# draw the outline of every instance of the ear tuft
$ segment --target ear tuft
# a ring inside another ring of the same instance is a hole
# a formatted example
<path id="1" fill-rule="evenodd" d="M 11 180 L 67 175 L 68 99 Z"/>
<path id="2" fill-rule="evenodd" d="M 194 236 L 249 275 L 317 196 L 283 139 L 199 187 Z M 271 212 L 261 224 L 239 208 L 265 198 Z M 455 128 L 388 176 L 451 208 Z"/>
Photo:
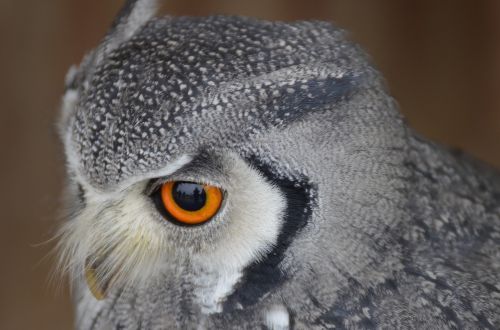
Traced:
<path id="1" fill-rule="evenodd" d="M 130 38 L 133 34 L 153 17 L 157 10 L 158 4 L 158 0 L 127 0 L 115 19 L 109 32 L 107 38 L 109 38 L 115 43 L 120 43 Z"/>
<path id="2" fill-rule="evenodd" d="M 110 29 L 107 34 L 104 40 L 96 51 L 96 64 L 100 62 L 103 58 L 122 43 L 126 41 L 130 38 L 145 24 L 156 14 L 158 5 L 158 0 L 127 0 L 115 18 Z"/>
<path id="3" fill-rule="evenodd" d="M 123 6 L 115 18 L 110 29 L 104 39 L 96 49 L 84 57 L 84 58 L 79 66 L 72 66 L 67 73 L 65 81 L 65 94 L 62 101 L 62 109 L 58 125 L 59 134 L 65 141 L 69 119 L 76 109 L 79 97 L 81 92 L 80 87 L 86 88 L 93 75 L 95 68 L 115 49 L 121 44 L 129 39 L 155 15 L 158 5 L 158 0 L 126 0 Z"/>

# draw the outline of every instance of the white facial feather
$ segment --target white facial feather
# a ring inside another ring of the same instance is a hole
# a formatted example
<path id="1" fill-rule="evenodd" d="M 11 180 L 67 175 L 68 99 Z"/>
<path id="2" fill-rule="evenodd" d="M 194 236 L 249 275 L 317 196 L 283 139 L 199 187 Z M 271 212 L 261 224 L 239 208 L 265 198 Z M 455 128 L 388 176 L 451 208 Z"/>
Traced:
<path id="1" fill-rule="evenodd" d="M 101 197 L 96 199 L 88 198 L 85 209 L 75 218 L 65 224 L 61 230 L 61 263 L 66 271 L 74 278 L 81 278 L 86 264 L 98 266 L 96 276 L 101 283 L 115 282 L 120 284 L 139 285 L 147 278 L 147 274 L 153 273 L 156 266 L 162 255 L 166 254 L 163 234 L 158 234 L 165 228 L 157 221 L 151 221 L 146 209 L 148 201 L 145 196 L 141 199 L 142 186 L 131 190 L 124 194 L 122 200 L 111 200 L 104 202 Z"/>
<path id="2" fill-rule="evenodd" d="M 181 157 L 163 170 L 152 172 L 147 175 L 130 179 L 131 185 L 107 194 L 91 190 L 86 193 L 85 207 L 77 216 L 62 227 L 60 234 L 61 266 L 74 279 L 82 279 L 86 266 L 94 269 L 96 279 L 101 287 L 111 286 L 140 287 L 152 282 L 174 261 L 184 258 L 190 258 L 196 272 L 200 275 L 195 280 L 195 295 L 198 299 L 203 312 L 210 313 L 220 311 L 220 305 L 229 294 L 240 277 L 245 266 L 263 257 L 276 242 L 282 222 L 282 214 L 285 207 L 285 201 L 280 191 L 236 155 L 225 155 L 223 162 L 229 164 L 225 179 L 227 186 L 221 187 L 226 193 L 226 200 L 218 215 L 210 221 L 222 221 L 226 224 L 220 227 L 219 239 L 201 242 L 204 248 L 195 252 L 179 248 L 174 236 L 170 230 L 195 230 L 188 228 L 179 229 L 172 224 L 167 225 L 144 192 L 149 178 L 167 176 L 174 172 L 191 159 L 188 155 Z M 202 233 L 204 227 L 197 227 Z"/>
<path id="3" fill-rule="evenodd" d="M 287 310 L 284 306 L 280 305 L 273 305 L 270 309 L 266 310 L 264 318 L 265 318 L 265 323 L 267 327 L 271 330 L 285 330 L 289 329 L 289 314 Z"/>
<path id="4" fill-rule="evenodd" d="M 75 109 L 76 104 L 78 100 L 79 94 L 76 90 L 69 89 L 64 95 L 62 99 L 61 106 L 61 116 L 59 122 L 59 132 L 66 142 L 68 137 L 70 137 L 69 132 L 66 132 L 69 120 L 70 117 Z M 77 69 L 74 65 L 69 71 L 66 76 L 66 81 L 73 79 L 76 74 Z"/>
<path id="5" fill-rule="evenodd" d="M 269 183 L 254 169 L 250 167 L 237 157 L 233 155 L 232 160 L 233 165 L 228 178 L 230 186 L 226 187 L 228 198 L 227 209 L 224 216 L 230 223 L 227 230 L 220 240 L 215 243 L 212 249 L 201 252 L 195 261 L 207 275 L 200 279 L 200 289 L 198 295 L 203 312 L 209 313 L 222 311 L 220 303 L 232 292 L 234 286 L 241 276 L 243 268 L 249 264 L 262 258 L 271 250 L 277 239 L 282 222 L 285 200 L 278 188 Z"/>

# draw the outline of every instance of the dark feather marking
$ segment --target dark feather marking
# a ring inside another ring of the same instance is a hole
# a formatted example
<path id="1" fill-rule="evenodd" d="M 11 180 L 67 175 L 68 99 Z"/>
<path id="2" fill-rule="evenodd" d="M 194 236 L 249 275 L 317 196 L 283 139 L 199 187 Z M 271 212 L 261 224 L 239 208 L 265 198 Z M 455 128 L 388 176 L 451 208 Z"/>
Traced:
<path id="1" fill-rule="evenodd" d="M 491 323 L 486 318 L 483 313 L 475 311 L 472 303 L 468 298 L 464 296 L 459 294 L 453 286 L 446 282 L 446 280 L 441 278 L 437 278 L 435 279 L 427 275 L 423 272 L 410 265 L 406 264 L 404 269 L 406 273 L 414 276 L 422 278 L 426 280 L 435 284 L 437 289 L 441 290 L 446 289 L 453 293 L 453 294 L 463 305 L 468 310 L 479 320 L 479 324 L 481 325 L 483 329 L 495 329 Z M 445 306 L 441 306 L 445 308 L 441 309 L 446 316 L 455 321 L 456 313 L 450 308 L 446 308 Z M 427 296 L 426 298 L 430 300 Z"/>
<path id="2" fill-rule="evenodd" d="M 242 278 L 231 295 L 226 300 L 223 307 L 224 312 L 232 311 L 239 306 L 245 307 L 254 305 L 256 303 L 268 293 L 276 289 L 285 282 L 289 275 L 284 273 L 279 266 L 283 260 L 287 249 L 298 234 L 307 224 L 312 212 L 312 204 L 315 200 L 311 200 L 312 187 L 307 178 L 303 178 L 299 181 L 293 181 L 287 178 L 279 177 L 273 173 L 271 167 L 261 162 L 258 159 L 252 158 L 248 160 L 253 165 L 272 182 L 279 187 L 286 198 L 287 205 L 283 225 L 275 246 L 271 252 L 262 260 L 251 264 L 244 269 Z"/>
<path id="3" fill-rule="evenodd" d="M 271 99 L 272 103 L 277 101 L 281 104 L 286 105 L 286 107 L 279 107 L 276 111 L 269 113 L 273 118 L 267 119 L 271 122 L 274 120 L 282 120 L 287 123 L 298 120 L 311 111 L 320 110 L 326 106 L 346 100 L 356 91 L 360 81 L 351 75 L 347 75 L 339 78 L 333 77 L 329 77 L 322 79 L 311 79 L 305 82 L 297 81 L 295 84 L 282 86 L 277 85 L 276 88 L 280 95 L 279 100 Z M 269 107 L 269 104 L 262 104 L 264 108 Z M 287 91 L 291 89 L 293 93 Z M 257 95 L 258 90 L 254 91 Z"/>
<path id="4" fill-rule="evenodd" d="M 355 278 L 349 278 L 347 287 L 334 305 L 330 306 L 330 308 L 315 320 L 315 324 L 324 326 L 329 325 L 333 325 L 339 329 L 347 329 L 345 321 L 354 315 L 360 316 L 358 327 L 365 329 L 377 329 L 377 324 L 376 320 L 366 317 L 362 310 L 367 307 L 370 310 L 377 310 L 377 298 L 387 294 L 400 294 L 396 280 L 392 278 L 386 279 L 383 283 L 371 288 L 364 288 Z"/>
<path id="5" fill-rule="evenodd" d="M 91 325 L 89 329 L 92 330 L 94 330 L 98 323 L 98 322 L 100 319 L 103 312 L 102 308 L 94 317 L 92 321 Z"/>
<path id="6" fill-rule="evenodd" d="M 108 316 L 112 322 L 113 323 L 117 322 L 118 324 L 119 327 L 119 320 L 112 316 L 116 316 L 118 311 L 115 308 L 118 301 L 122 295 L 125 290 L 124 288 L 120 288 L 115 294 L 113 298 L 113 300 L 108 308 Z"/>

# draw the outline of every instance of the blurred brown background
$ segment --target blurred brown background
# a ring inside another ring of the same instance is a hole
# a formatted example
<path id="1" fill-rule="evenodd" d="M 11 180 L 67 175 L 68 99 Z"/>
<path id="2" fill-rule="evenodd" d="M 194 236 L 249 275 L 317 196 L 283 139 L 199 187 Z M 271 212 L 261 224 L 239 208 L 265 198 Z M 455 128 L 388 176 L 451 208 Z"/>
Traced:
<path id="1" fill-rule="evenodd" d="M 0 201 L 1 205 L 0 234 L 0 329 L 71 329 L 72 310 L 67 289 L 55 293 L 55 287 L 47 284 L 52 259 L 42 260 L 54 244 L 39 244 L 50 238 L 56 225 L 56 213 L 63 176 L 63 159 L 54 124 L 65 72 L 70 65 L 79 62 L 83 54 L 98 43 L 120 5 L 121 0 L 60 0 L 26 1 L 0 0 Z M 500 168 L 500 1 L 411 1 L 315 0 L 257 0 L 249 1 L 215 0 L 206 1 L 168 0 L 164 10 L 174 15 L 205 15 L 215 13 L 245 15 L 277 20 L 318 19 L 333 21 L 351 31 L 353 39 L 361 43 L 387 78 L 391 90 L 411 124 L 420 132 L 441 142 L 462 148 Z"/>

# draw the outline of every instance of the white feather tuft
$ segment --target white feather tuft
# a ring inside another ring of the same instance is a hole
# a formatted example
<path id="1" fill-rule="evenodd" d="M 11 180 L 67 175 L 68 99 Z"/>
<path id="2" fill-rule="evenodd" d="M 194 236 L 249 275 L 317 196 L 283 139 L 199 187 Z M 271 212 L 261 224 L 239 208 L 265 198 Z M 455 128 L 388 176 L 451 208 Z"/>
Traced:
<path id="1" fill-rule="evenodd" d="M 163 221 L 144 192 L 148 179 L 142 176 L 128 182 L 128 188 L 121 186 L 120 190 L 108 193 L 87 189 L 85 207 L 81 212 L 62 226 L 59 236 L 60 265 L 64 273 L 68 273 L 73 280 L 80 281 L 86 276 L 89 287 L 96 297 L 100 299 L 100 293 L 92 285 L 105 292 L 108 287 L 132 287 L 136 289 L 154 281 L 166 268 L 180 260 L 189 260 L 191 268 L 194 272 L 195 295 L 203 311 L 208 314 L 220 311 L 221 304 L 232 291 L 247 265 L 265 256 L 276 242 L 282 223 L 282 216 L 286 203 L 280 191 L 237 156 L 224 155 L 224 163 L 228 164 L 224 179 L 226 194 L 225 204 L 214 220 L 216 240 L 205 227 L 183 228 Z M 175 171 L 192 158 L 184 156 L 164 170 L 150 173 L 154 178 L 158 175 L 165 176 Z M 181 232 L 200 244 L 203 248 L 196 250 L 181 248 L 182 244 L 194 245 L 192 241 L 182 241 L 175 234 Z"/>
<path id="2" fill-rule="evenodd" d="M 59 244 L 60 256 L 60 264 L 63 271 L 69 273 L 72 278 L 77 279 L 82 277 L 86 268 L 92 267 L 96 280 L 102 289 L 110 285 L 129 286 L 140 286 L 150 279 L 150 275 L 155 274 L 169 252 L 169 245 L 166 241 L 165 228 L 157 221 L 153 221 L 145 210 L 148 208 L 146 197 L 141 198 L 141 194 L 138 190 L 136 193 L 129 193 L 124 195 L 122 200 L 103 203 L 88 199 L 86 208 L 75 218 L 65 223 L 60 230 L 60 240 Z"/>
<path id="3" fill-rule="evenodd" d="M 289 329 L 289 314 L 286 308 L 282 305 L 275 305 L 265 311 L 265 323 L 267 327 L 271 330 L 285 330 Z"/>

